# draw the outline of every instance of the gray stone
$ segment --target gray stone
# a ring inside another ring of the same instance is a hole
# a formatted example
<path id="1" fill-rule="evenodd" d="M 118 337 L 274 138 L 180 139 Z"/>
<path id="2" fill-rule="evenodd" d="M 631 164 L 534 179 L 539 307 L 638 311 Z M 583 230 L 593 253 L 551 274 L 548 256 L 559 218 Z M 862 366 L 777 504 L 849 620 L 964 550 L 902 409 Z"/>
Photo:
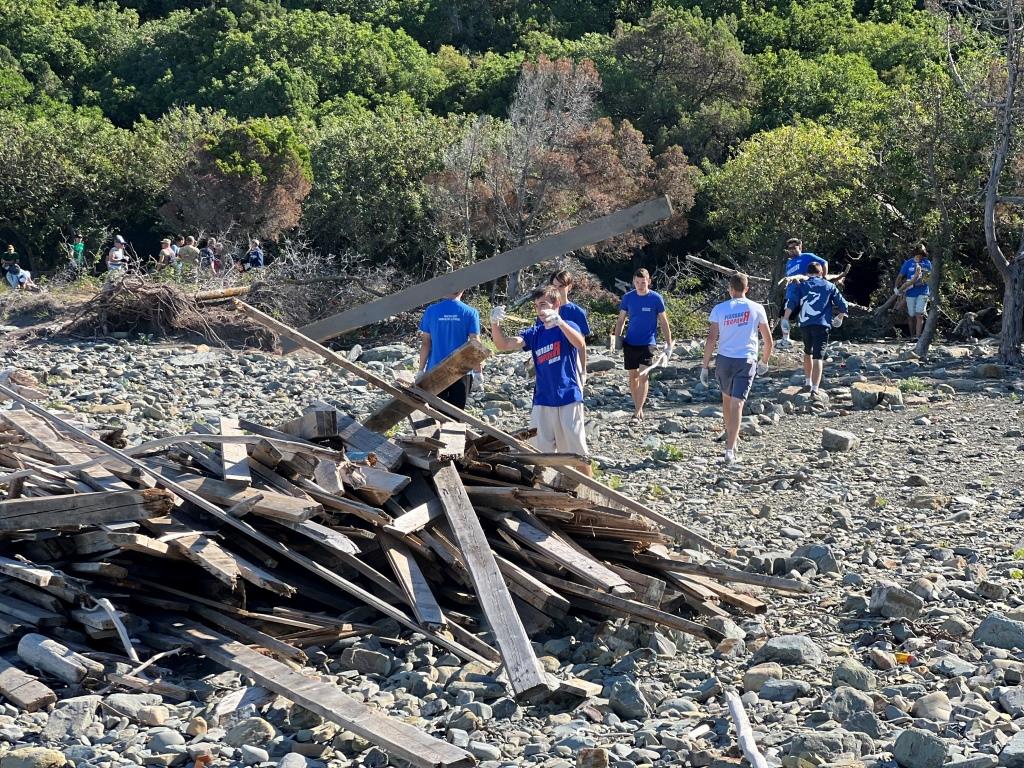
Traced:
<path id="1" fill-rule="evenodd" d="M 843 729 L 837 729 L 827 732 L 819 732 L 815 731 L 802 733 L 795 736 L 789 745 L 789 754 L 814 763 L 819 763 L 823 760 L 828 761 L 844 753 L 851 753 L 857 757 L 861 756 L 864 752 L 865 741 L 863 735 L 851 733 Z"/>
<path id="2" fill-rule="evenodd" d="M 882 405 L 903 405 L 903 398 L 902 393 L 897 387 L 881 385 L 867 382 L 856 382 L 851 386 L 850 393 L 854 408 L 858 410 L 869 410 Z"/>
<path id="3" fill-rule="evenodd" d="M 392 664 L 392 659 L 388 654 L 363 648 L 352 647 L 345 650 L 341 656 L 341 663 L 348 668 L 353 669 L 362 674 L 375 674 L 385 676 L 389 674 Z"/>
<path id="4" fill-rule="evenodd" d="M 1003 748 L 999 755 L 999 764 L 1005 768 L 1024 768 L 1024 730 L 1015 734 Z"/>
<path id="5" fill-rule="evenodd" d="M 279 760 L 277 768 L 307 768 L 308 764 L 307 756 L 293 752 L 292 752 L 285 755 Z"/>
<path id="6" fill-rule="evenodd" d="M 976 754 L 959 760 L 955 760 L 945 764 L 944 768 L 995 768 L 999 763 L 999 759 L 996 755 Z"/>
<path id="7" fill-rule="evenodd" d="M 502 755 L 500 749 L 496 746 L 484 742 L 476 741 L 471 741 L 469 745 L 469 750 L 474 756 L 480 760 L 500 760 Z"/>
<path id="8" fill-rule="evenodd" d="M 651 716 L 651 708 L 636 683 L 626 678 L 621 677 L 614 680 L 611 684 L 610 689 L 607 693 L 609 704 L 614 712 L 621 717 L 628 720 L 645 718 Z"/>
<path id="9" fill-rule="evenodd" d="M 833 573 L 838 573 L 840 569 L 836 558 L 831 547 L 824 544 L 809 544 L 797 548 L 792 555 L 795 558 L 806 558 L 814 561 L 817 567 L 818 573 L 824 574 Z"/>
<path id="10" fill-rule="evenodd" d="M 602 372 L 616 369 L 616 361 L 610 358 L 598 357 L 587 354 L 587 373 Z"/>
<path id="11" fill-rule="evenodd" d="M 800 697 L 809 694 L 811 689 L 810 684 L 804 681 L 791 679 L 783 679 L 779 680 L 769 679 L 763 683 L 758 693 L 759 698 L 766 701 L 789 703 Z"/>
<path id="12" fill-rule="evenodd" d="M 795 665 L 804 664 L 812 666 L 817 666 L 824 662 L 825 654 L 815 643 L 812 639 L 804 635 L 795 634 L 778 636 L 770 639 L 755 652 L 751 662 L 756 663 L 775 661 L 783 665 Z"/>
<path id="13" fill-rule="evenodd" d="M 277 734 L 276 728 L 272 724 L 260 717 L 250 717 L 240 722 L 228 730 L 224 737 L 225 743 L 237 748 L 245 745 L 264 746 L 271 742 Z"/>
<path id="14" fill-rule="evenodd" d="M 66 699 L 58 703 L 41 734 L 44 742 L 52 743 L 75 742 L 85 734 L 85 730 L 96 721 L 96 712 L 103 698 L 97 695 L 89 695 Z"/>
<path id="15" fill-rule="evenodd" d="M 244 745 L 240 747 L 240 760 L 244 766 L 250 766 L 269 761 L 269 754 L 266 749 L 250 745 Z"/>
<path id="16" fill-rule="evenodd" d="M 849 686 L 839 686 L 823 704 L 823 709 L 836 721 L 843 722 L 856 713 L 873 711 L 874 705 L 873 699 L 869 695 Z"/>
<path id="17" fill-rule="evenodd" d="M 157 753 L 163 753 L 168 751 L 175 747 L 180 746 L 185 744 L 185 738 L 179 733 L 169 728 L 162 728 L 151 731 L 146 743 L 146 748 L 152 752 Z"/>
<path id="18" fill-rule="evenodd" d="M 62 768 L 68 763 L 64 754 L 55 750 L 42 747 L 22 747 L 9 751 L 0 758 L 0 768 Z"/>
<path id="19" fill-rule="evenodd" d="M 880 739 L 882 735 L 881 720 L 872 712 L 856 712 L 846 719 L 842 724 L 844 728 L 852 732 L 862 733 L 876 740 Z"/>
<path id="20" fill-rule="evenodd" d="M 363 351 L 360 357 L 360 362 L 397 362 L 412 354 L 414 349 L 404 344 L 393 344 L 391 345 L 385 345 Z"/>
<path id="21" fill-rule="evenodd" d="M 998 612 L 994 612 L 984 619 L 973 634 L 973 642 L 1007 650 L 1024 649 L 1024 621 L 1013 620 Z"/>
<path id="22" fill-rule="evenodd" d="M 889 618 L 899 618 L 915 620 L 919 617 L 925 603 L 918 596 L 906 589 L 896 584 L 882 581 L 876 584 L 871 593 L 869 601 L 869 611 L 873 614 Z"/>
<path id="23" fill-rule="evenodd" d="M 948 722 L 952 712 L 952 706 L 946 693 L 939 691 L 935 691 L 919 698 L 914 703 L 911 712 L 915 717 L 941 722 Z"/>
<path id="24" fill-rule="evenodd" d="M 835 688 L 844 684 L 861 691 L 869 691 L 877 688 L 877 679 L 875 674 L 856 659 L 846 657 L 832 674 L 832 685 Z"/>
<path id="25" fill-rule="evenodd" d="M 854 450 L 860 446 L 860 439 L 853 433 L 825 428 L 822 432 L 821 439 L 821 444 L 824 449 L 831 452 L 846 452 Z"/>
<path id="26" fill-rule="evenodd" d="M 1002 709 L 1013 718 L 1024 717 L 1024 686 L 1015 686 L 1004 688 L 1000 691 L 999 698 L 999 703 Z"/>
<path id="27" fill-rule="evenodd" d="M 927 731 L 913 728 L 909 728 L 901 732 L 895 742 L 893 749 L 893 756 L 897 763 L 904 768 L 942 768 L 947 752 L 945 744 L 939 737 Z"/>
<path id="28" fill-rule="evenodd" d="M 976 664 L 967 661 L 955 655 L 949 655 L 937 661 L 931 668 L 936 673 L 949 677 L 967 677 L 972 676 L 977 668 Z"/>
<path id="29" fill-rule="evenodd" d="M 123 693 L 117 693 L 107 696 L 104 700 L 104 705 L 117 714 L 121 714 L 138 723 L 141 710 L 145 707 L 163 705 L 163 698 L 157 694 L 141 693 L 137 694 Z"/>

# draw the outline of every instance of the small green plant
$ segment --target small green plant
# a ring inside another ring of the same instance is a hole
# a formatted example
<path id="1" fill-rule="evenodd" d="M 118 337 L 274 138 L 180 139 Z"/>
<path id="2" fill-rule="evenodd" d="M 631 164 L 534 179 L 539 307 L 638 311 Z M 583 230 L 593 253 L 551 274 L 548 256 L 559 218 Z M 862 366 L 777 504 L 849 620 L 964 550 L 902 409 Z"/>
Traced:
<path id="1" fill-rule="evenodd" d="M 652 450 L 652 457 L 657 460 L 662 461 L 671 461 L 669 462 L 681 461 L 685 458 L 685 454 L 678 446 L 669 444 L 664 444 Z"/>
<path id="2" fill-rule="evenodd" d="M 653 498 L 658 499 L 662 498 L 667 495 L 668 491 L 662 486 L 658 484 L 655 484 L 650 487 L 648 491 L 648 495 Z"/>
<path id="3" fill-rule="evenodd" d="M 1014 559 L 1024 560 L 1024 548 L 1020 548 L 1015 550 L 1013 554 Z"/>
<path id="4" fill-rule="evenodd" d="M 926 390 L 928 387 L 927 383 L 920 379 L 915 377 L 911 377 L 899 382 L 898 387 L 903 394 L 915 394 Z"/>
<path id="5" fill-rule="evenodd" d="M 1010 571 L 1009 575 L 1011 579 L 1016 580 L 1024 580 L 1024 570 L 1014 568 Z"/>

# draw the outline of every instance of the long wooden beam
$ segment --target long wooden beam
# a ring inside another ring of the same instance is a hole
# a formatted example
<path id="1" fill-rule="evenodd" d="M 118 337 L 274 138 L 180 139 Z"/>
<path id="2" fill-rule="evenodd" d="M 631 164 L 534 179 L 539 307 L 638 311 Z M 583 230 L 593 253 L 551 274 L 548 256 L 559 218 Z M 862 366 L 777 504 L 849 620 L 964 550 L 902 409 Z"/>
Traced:
<path id="1" fill-rule="evenodd" d="M 673 213 L 669 198 L 663 196 L 594 220 L 532 243 L 518 247 L 455 271 L 441 275 L 399 292 L 348 310 L 299 329 L 304 336 L 319 341 L 327 340 L 354 329 L 385 320 L 390 317 L 418 308 L 452 293 L 474 287 L 539 263 L 606 240 L 667 218 Z M 299 346 L 293 342 L 282 346 L 287 354 Z"/>
<path id="2" fill-rule="evenodd" d="M 338 686 L 308 677 L 280 662 L 267 657 L 228 637 L 200 625 L 186 623 L 167 628 L 214 662 L 254 680 L 260 685 L 383 748 L 388 752 L 420 768 L 471 768 L 476 762 L 469 753 L 453 745 L 430 736 L 420 729 L 372 709 L 344 693 Z"/>
<path id="3" fill-rule="evenodd" d="M 0 530 L 5 531 L 45 529 L 141 520 L 169 514 L 173 506 L 173 496 L 165 491 L 150 489 L 139 491 L 113 491 L 0 501 Z"/>

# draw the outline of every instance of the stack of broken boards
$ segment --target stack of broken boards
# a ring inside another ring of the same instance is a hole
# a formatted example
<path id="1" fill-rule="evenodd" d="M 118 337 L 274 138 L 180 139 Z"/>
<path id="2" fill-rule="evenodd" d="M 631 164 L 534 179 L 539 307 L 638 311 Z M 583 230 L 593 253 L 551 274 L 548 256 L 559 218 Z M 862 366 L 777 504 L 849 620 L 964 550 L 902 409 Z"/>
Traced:
<path id="1" fill-rule="evenodd" d="M 593 482 L 568 491 L 558 467 L 586 468 L 581 457 L 515 452 L 493 437 L 478 437 L 460 423 L 411 418 L 413 428 L 394 440 L 366 428 L 332 403 L 316 403 L 300 418 L 270 427 L 224 416 L 216 424 L 196 423 L 190 436 L 163 439 L 150 451 L 106 451 L 74 434 L 75 426 L 36 407 L 0 412 L 0 632 L 16 665 L 0 662 L 0 693 L 24 710 L 45 708 L 57 697 L 104 685 L 158 693 L 172 700 L 188 700 L 195 692 L 165 679 L 161 667 L 138 661 L 185 645 L 419 765 L 469 765 L 468 753 L 367 708 L 300 670 L 309 649 L 375 631 L 371 623 L 387 617 L 465 660 L 478 663 L 520 698 L 556 692 L 586 697 L 600 694 L 600 686 L 578 679 L 559 680 L 544 671 L 529 639 L 569 614 L 621 619 L 683 631 L 716 644 L 724 638 L 699 619 L 766 610 L 750 584 L 801 592 L 805 585 L 705 562 L 695 551 L 678 553 L 654 519 L 613 500 L 622 496 Z"/>

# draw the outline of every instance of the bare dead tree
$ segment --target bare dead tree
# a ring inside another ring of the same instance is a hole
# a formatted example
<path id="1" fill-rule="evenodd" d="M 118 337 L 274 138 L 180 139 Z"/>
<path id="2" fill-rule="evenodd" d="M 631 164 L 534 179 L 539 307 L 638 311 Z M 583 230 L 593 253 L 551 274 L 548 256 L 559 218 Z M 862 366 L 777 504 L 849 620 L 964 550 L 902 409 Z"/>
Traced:
<path id="1" fill-rule="evenodd" d="M 1024 66 L 1024 0 L 952 0 L 943 9 L 948 15 L 949 66 L 954 77 L 967 95 L 992 111 L 995 123 L 989 172 L 984 188 L 984 227 L 987 251 L 1004 284 L 1003 309 L 999 358 L 1004 364 L 1020 364 L 1023 358 L 1021 345 L 1024 340 L 1024 231 L 1017 234 L 1019 241 L 1015 247 L 1008 243 L 1005 230 L 1021 223 L 1012 219 L 1012 213 L 1024 207 L 1024 191 L 1021 178 L 1014 178 L 1014 172 L 1024 154 L 1019 128 L 1024 118 L 1024 96 L 1021 79 Z M 965 30 L 990 38 L 998 48 L 999 57 L 993 60 L 991 69 L 983 79 L 966 77 L 960 70 L 957 52 Z M 1003 193 L 1004 183 L 1013 186 L 1013 192 Z"/>

